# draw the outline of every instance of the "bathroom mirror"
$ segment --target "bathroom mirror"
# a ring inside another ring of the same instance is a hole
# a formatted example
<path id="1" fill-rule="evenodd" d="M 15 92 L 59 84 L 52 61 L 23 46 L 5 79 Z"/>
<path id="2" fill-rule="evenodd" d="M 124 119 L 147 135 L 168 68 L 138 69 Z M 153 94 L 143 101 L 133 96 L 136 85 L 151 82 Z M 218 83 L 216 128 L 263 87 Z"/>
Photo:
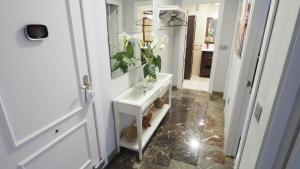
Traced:
<path id="1" fill-rule="evenodd" d="M 141 60 L 140 47 L 138 42 L 140 38 L 143 42 L 151 41 L 152 27 L 152 22 L 153 14 L 152 16 L 153 1 L 134 0 L 106 0 L 106 5 L 108 29 L 108 36 L 110 55 L 110 59 L 112 78 L 114 78 L 124 74 L 136 68 L 141 66 Z"/>
<path id="2" fill-rule="evenodd" d="M 213 17 L 208 17 L 207 20 L 206 28 L 205 43 L 210 44 L 214 44 L 215 40 L 215 34 L 217 26 L 217 19 L 211 18 Z"/>

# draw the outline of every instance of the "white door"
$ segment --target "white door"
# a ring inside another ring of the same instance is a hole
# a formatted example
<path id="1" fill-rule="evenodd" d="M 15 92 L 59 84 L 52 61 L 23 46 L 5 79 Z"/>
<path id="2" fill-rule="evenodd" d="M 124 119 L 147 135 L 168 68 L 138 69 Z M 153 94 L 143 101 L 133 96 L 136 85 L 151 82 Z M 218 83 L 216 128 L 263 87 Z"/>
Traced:
<path id="1" fill-rule="evenodd" d="M 93 109 L 91 104 L 85 101 L 85 91 L 81 88 L 84 75 L 88 75 L 88 70 L 83 29 L 82 6 L 81 0 L 3 0 L 0 6 L 0 19 L 1 23 L 0 40 L 0 169 L 91 169 L 99 160 L 99 150 L 97 140 Z M 26 38 L 23 27 L 29 24 L 42 24 L 47 26 L 49 33 L 48 39 L 40 41 L 32 41 Z"/>

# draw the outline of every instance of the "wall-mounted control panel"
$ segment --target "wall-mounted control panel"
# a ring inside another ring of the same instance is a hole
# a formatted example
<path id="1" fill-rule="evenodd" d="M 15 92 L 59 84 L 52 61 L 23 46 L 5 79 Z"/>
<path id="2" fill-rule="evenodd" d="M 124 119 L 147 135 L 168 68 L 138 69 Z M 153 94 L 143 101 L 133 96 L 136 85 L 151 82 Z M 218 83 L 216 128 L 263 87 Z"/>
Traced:
<path id="1" fill-rule="evenodd" d="M 43 40 L 47 38 L 48 38 L 48 29 L 45 25 L 39 24 L 29 24 L 31 25 L 26 25 L 25 28 L 25 33 L 26 37 L 30 40 Z"/>

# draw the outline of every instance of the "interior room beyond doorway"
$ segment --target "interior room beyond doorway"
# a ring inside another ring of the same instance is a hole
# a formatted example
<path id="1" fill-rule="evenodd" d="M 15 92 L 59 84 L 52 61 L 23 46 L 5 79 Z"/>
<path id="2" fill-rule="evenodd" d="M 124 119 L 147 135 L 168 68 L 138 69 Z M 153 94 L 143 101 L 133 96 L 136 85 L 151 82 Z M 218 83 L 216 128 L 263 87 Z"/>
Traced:
<path id="1" fill-rule="evenodd" d="M 204 4 L 192 4 L 185 7 L 187 9 L 188 13 L 187 38 L 186 41 L 186 54 L 185 59 L 184 78 L 182 86 L 183 88 L 204 91 L 209 91 L 209 86 L 210 76 L 214 51 L 215 36 L 217 27 L 219 9 L 220 3 L 206 3 Z"/>

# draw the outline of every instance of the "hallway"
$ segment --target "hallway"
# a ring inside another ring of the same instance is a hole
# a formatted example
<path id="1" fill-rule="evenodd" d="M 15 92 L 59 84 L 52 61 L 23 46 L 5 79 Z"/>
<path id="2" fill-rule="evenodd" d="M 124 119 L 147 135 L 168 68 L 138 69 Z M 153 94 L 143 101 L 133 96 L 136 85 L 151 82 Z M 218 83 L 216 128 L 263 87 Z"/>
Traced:
<path id="1" fill-rule="evenodd" d="M 173 93 L 172 102 L 171 114 L 168 114 L 144 151 L 144 159 L 139 163 L 137 153 L 126 149 L 121 149 L 121 153 L 116 156 L 105 169 L 129 169 L 133 168 L 148 169 L 223 169 L 229 169 L 233 168 L 233 159 L 224 156 L 223 153 L 224 138 L 223 134 L 224 122 L 224 117 L 223 113 L 224 105 L 221 95 L 215 94 L 210 96 L 209 93 L 192 90 L 182 89 L 184 90 L 174 89 Z"/>
<path id="2" fill-rule="evenodd" d="M 183 87 L 185 89 L 189 89 L 193 90 L 204 91 L 208 92 L 209 88 L 209 80 L 211 79 L 207 78 L 201 77 L 194 75 L 192 75 L 190 80 L 185 80 L 187 79 L 183 80 L 182 88 Z"/>

